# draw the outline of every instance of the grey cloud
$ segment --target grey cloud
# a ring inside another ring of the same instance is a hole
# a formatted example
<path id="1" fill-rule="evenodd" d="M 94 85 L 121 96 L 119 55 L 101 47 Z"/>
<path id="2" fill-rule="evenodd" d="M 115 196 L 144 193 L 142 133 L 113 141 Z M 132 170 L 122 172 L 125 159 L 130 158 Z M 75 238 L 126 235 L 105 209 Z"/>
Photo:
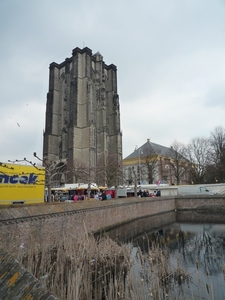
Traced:
<path id="1" fill-rule="evenodd" d="M 222 108 L 225 109 L 225 86 L 224 82 L 220 84 L 222 85 L 216 85 L 210 88 L 205 98 L 205 104 L 208 106 L 213 107 L 217 106 Z"/>
<path id="2" fill-rule="evenodd" d="M 0 160 L 23 155 L 28 157 L 33 151 L 42 152 L 42 135 L 44 124 L 44 110 L 48 88 L 48 68 L 50 63 L 54 61 L 58 63 L 71 56 L 72 48 L 86 46 L 92 49 L 93 53 L 99 51 L 103 56 L 106 64 L 115 64 L 118 69 L 118 91 L 120 98 L 124 153 L 128 154 L 133 151 L 135 144 L 142 145 L 148 137 L 154 142 L 167 146 L 175 139 L 183 139 L 183 131 L 186 139 L 199 135 L 205 135 L 217 125 L 223 125 L 224 100 L 225 60 L 225 6 L 223 1 L 217 0 L 162 1 L 144 0 L 138 1 L 123 0 L 95 1 L 79 0 L 21 1 L 0 1 L 0 17 L 1 21 L 0 34 L 1 41 L 0 54 L 1 71 L 0 76 L 1 99 L 0 104 L 0 126 L 5 129 L 1 134 L 0 146 L 2 150 Z M 27 103 L 38 103 L 35 115 L 41 122 L 30 131 L 23 132 L 21 117 L 25 119 L 28 125 L 34 118 L 34 112 L 20 114 Z M 201 114 L 194 119 L 191 113 L 192 105 L 196 103 Z M 206 125 L 204 120 L 210 117 L 210 108 L 217 116 L 216 120 L 211 120 Z M 11 130 L 12 122 L 9 118 L 12 112 L 16 129 Z M 177 125 L 176 116 L 179 112 L 179 125 Z M 5 124 L 8 117 L 10 121 L 6 129 Z M 134 138 L 133 132 L 137 132 Z M 17 122 L 22 126 L 19 128 Z"/>

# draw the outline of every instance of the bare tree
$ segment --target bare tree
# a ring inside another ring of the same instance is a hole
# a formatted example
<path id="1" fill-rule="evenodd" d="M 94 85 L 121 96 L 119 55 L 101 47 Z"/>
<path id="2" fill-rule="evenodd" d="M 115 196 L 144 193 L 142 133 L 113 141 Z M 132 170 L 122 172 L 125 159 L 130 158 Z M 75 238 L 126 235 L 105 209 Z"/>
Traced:
<path id="1" fill-rule="evenodd" d="M 189 162 L 189 169 L 188 167 L 189 172 L 189 176 L 191 183 L 204 183 L 206 182 L 207 174 L 208 167 L 210 163 L 210 143 L 208 138 L 201 137 L 203 138 L 197 137 L 199 138 L 193 138 L 186 148 L 186 157 L 188 158 Z"/>
<path id="2" fill-rule="evenodd" d="M 33 154 L 35 158 L 42 162 L 43 166 L 45 167 L 45 171 L 46 175 L 45 184 L 48 190 L 48 197 L 47 201 L 50 202 L 51 202 L 51 189 L 53 185 L 53 182 L 55 182 L 55 177 L 63 178 L 62 177 L 63 172 L 64 174 L 65 165 L 66 167 L 66 162 L 62 160 L 50 162 L 47 156 L 46 158 L 42 159 L 38 156 L 36 152 L 33 153 Z M 23 159 L 28 162 L 32 165 L 36 167 L 36 163 L 26 160 L 26 158 Z"/>
<path id="3" fill-rule="evenodd" d="M 131 173 L 132 178 L 134 178 L 133 182 L 134 180 L 134 196 L 137 197 L 137 173 L 134 168 L 133 166 L 132 169 L 132 175 Z"/>
<path id="4" fill-rule="evenodd" d="M 104 186 L 106 183 L 109 187 L 114 185 L 116 186 L 122 183 L 123 181 L 122 165 L 117 162 L 117 160 L 113 160 L 112 158 L 107 157 L 101 158 L 103 159 L 99 158 L 98 166 L 94 167 L 90 167 L 85 163 L 81 164 L 77 164 L 74 168 L 74 173 L 84 182 L 89 182 L 90 180 L 95 183 L 99 186 Z"/>
<path id="5" fill-rule="evenodd" d="M 215 129 L 211 134 L 210 138 L 211 150 L 211 158 L 212 166 L 211 170 L 214 169 L 214 170 L 216 181 L 221 182 L 225 182 L 225 129 L 221 126 L 219 126 L 215 128 Z"/>
<path id="6" fill-rule="evenodd" d="M 168 162 L 172 175 L 175 179 L 176 182 L 175 182 L 178 186 L 182 181 L 182 179 L 184 175 L 188 160 L 185 157 L 185 145 L 175 140 L 172 144 L 171 148 L 170 149 L 167 154 Z"/>
<path id="7" fill-rule="evenodd" d="M 122 165 L 121 165 L 116 161 L 111 160 L 111 161 L 108 160 L 105 171 L 106 179 L 106 183 L 107 181 L 108 186 L 112 186 L 114 185 L 116 187 L 121 184 L 122 184 L 123 180 L 123 178 Z"/>
<path id="8" fill-rule="evenodd" d="M 79 183 L 96 182 L 96 168 L 91 167 L 88 163 L 77 159 L 70 161 L 68 160 L 66 168 L 67 178 L 67 180 L 65 181 L 72 183 Z"/>
<path id="9" fill-rule="evenodd" d="M 158 156 L 160 153 L 155 150 L 151 145 L 150 143 L 147 144 L 149 145 L 142 150 L 144 158 L 144 162 L 142 162 L 141 167 L 141 171 L 140 169 L 141 175 L 146 175 L 149 184 L 152 184 L 154 180 L 154 179 L 157 175 L 158 171 Z"/>

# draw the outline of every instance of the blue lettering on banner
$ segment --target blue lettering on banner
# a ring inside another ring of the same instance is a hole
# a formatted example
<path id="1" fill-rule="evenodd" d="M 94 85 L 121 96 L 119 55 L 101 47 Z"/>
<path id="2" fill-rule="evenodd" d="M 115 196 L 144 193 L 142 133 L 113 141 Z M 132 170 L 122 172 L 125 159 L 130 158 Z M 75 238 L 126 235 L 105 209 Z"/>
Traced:
<path id="1" fill-rule="evenodd" d="M 36 184 L 36 183 L 38 176 L 32 173 L 27 176 L 23 175 L 24 176 L 14 175 L 10 176 L 5 174 L 0 174 L 0 184 L 18 184 L 16 183 L 25 184 Z"/>

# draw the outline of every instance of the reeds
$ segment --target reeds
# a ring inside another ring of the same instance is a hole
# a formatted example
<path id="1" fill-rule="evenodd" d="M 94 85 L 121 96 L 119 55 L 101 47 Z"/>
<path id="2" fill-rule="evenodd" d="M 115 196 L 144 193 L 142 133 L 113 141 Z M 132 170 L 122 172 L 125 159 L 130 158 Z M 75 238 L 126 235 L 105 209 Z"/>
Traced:
<path id="1" fill-rule="evenodd" d="M 126 292 L 125 287 L 126 276 L 130 268 L 130 248 L 126 245 L 120 245 L 106 237 L 96 240 L 92 234 L 87 234 L 84 229 L 78 234 L 65 234 L 54 243 L 48 242 L 41 244 L 36 243 L 36 240 L 32 241 L 31 246 L 23 248 L 19 253 L 18 258 L 28 270 L 44 283 L 52 292 L 62 300 L 67 299 L 73 300 L 78 299 L 94 299 L 98 300 L 103 299 L 125 299 Z"/>
<path id="2" fill-rule="evenodd" d="M 164 246 L 163 247 L 158 244 L 151 243 L 153 244 L 149 249 L 147 255 L 143 255 L 138 246 L 137 253 L 137 260 L 140 264 L 142 269 L 140 273 L 142 278 L 143 286 L 142 290 L 143 290 L 146 298 L 141 299 L 153 299 L 157 300 L 164 299 L 168 297 L 173 295 L 177 285 L 181 286 L 182 285 L 191 282 L 191 275 L 184 269 L 180 265 L 179 258 L 177 261 L 177 265 L 173 267 L 170 261 L 170 256 L 169 249 Z M 181 299 L 186 299 L 184 298 L 178 298 Z"/>
<path id="3" fill-rule="evenodd" d="M 192 290 L 193 283 L 192 276 L 182 265 L 178 255 L 175 263 L 171 261 L 171 254 L 164 241 L 148 241 L 148 251 L 144 254 L 139 246 L 136 248 L 128 244 L 120 245 L 106 236 L 95 238 L 93 234 L 87 232 L 85 225 L 75 228 L 74 232 L 62 230 L 61 232 L 57 226 L 55 231 L 48 235 L 48 241 L 36 230 L 31 230 L 29 235 L 21 244 L 21 238 L 15 231 L 14 244 L 14 249 L 19 249 L 17 258 L 26 268 L 46 285 L 49 290 L 62 300 L 128 300 L 195 299 L 199 299 Z M 204 286 L 208 300 L 214 300 L 213 288 L 208 279 Z M 198 281 L 194 283 L 201 291 L 203 285 L 200 282 L 201 279 L 199 273 L 200 263 L 196 258 L 195 265 L 195 277 L 197 273 Z M 223 265 L 223 273 L 225 277 L 225 265 Z M 205 272 L 209 277 L 209 271 Z"/>

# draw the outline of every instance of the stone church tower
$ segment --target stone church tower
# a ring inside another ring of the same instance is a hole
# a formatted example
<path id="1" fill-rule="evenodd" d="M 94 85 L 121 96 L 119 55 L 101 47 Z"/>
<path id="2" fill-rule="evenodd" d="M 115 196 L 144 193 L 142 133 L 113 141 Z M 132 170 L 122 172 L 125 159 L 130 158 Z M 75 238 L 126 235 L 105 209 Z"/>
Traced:
<path id="1" fill-rule="evenodd" d="M 66 59 L 62 63 L 58 64 L 54 62 L 50 64 L 49 83 L 49 90 L 47 95 L 46 118 L 44 137 L 43 158 L 48 158 L 49 162 L 58 161 L 66 161 L 71 165 L 78 165 L 94 169 L 98 166 L 112 162 L 119 166 L 122 165 L 122 135 L 120 125 L 120 113 L 119 98 L 117 92 L 117 70 L 116 66 L 112 64 L 108 66 L 104 63 L 103 58 L 99 52 L 93 55 L 91 50 L 87 47 L 83 49 L 75 48 L 72 52 L 72 57 Z"/>

